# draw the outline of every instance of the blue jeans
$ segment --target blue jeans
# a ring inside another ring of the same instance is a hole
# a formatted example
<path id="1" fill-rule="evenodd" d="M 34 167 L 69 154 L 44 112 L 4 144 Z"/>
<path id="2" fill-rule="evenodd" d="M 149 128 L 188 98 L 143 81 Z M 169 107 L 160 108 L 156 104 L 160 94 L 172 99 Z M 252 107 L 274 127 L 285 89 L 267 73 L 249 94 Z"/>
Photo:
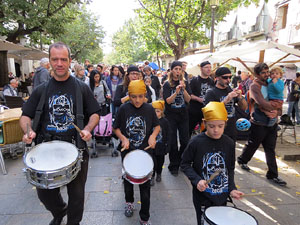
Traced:
<path id="1" fill-rule="evenodd" d="M 288 113 L 287 111 L 288 116 L 290 116 L 291 118 L 293 108 L 295 108 L 296 122 L 299 123 L 300 123 L 299 107 L 298 104 L 299 101 L 290 101 L 292 102 L 288 102 Z"/>

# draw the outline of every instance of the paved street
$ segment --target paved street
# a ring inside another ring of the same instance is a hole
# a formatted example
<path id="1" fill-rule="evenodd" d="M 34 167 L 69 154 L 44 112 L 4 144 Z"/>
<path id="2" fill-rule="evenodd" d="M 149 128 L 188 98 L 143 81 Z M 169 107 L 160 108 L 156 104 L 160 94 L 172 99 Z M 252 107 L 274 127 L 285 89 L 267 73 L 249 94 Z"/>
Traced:
<path id="1" fill-rule="evenodd" d="M 241 191 L 248 193 L 265 193 L 262 195 L 245 197 L 241 202 L 235 201 L 238 208 L 245 210 L 253 215 L 258 220 L 259 224 L 267 225 L 271 224 L 294 225 L 300 224 L 300 161 L 282 161 L 278 159 L 280 170 L 280 176 L 288 182 L 288 186 L 283 188 L 273 184 L 265 179 L 266 165 L 264 162 L 264 154 L 259 150 L 251 161 L 250 165 L 252 172 L 250 173 L 242 171 L 237 165 L 236 170 L 236 183 Z M 138 187 L 135 188 L 135 201 L 136 209 L 133 218 L 126 218 L 123 213 L 124 203 L 124 196 L 122 182 L 120 178 L 121 170 L 120 157 L 114 158 L 110 157 L 110 150 L 104 146 L 98 145 L 99 157 L 95 159 L 90 159 L 88 179 L 86 187 L 86 200 L 84 216 L 82 223 L 84 225 L 133 225 L 138 224 L 139 196 Z M 6 176 L 0 175 L 0 225 L 47 225 L 51 219 L 51 216 L 40 203 L 37 197 L 34 187 L 28 184 L 22 172 L 23 164 L 22 159 L 20 156 L 17 160 L 7 159 L 5 160 L 8 172 Z M 155 184 L 151 191 L 151 220 L 154 225 L 192 225 L 196 224 L 196 218 L 192 202 L 191 189 L 190 183 L 181 172 L 177 178 L 172 176 L 167 169 L 168 159 L 163 170 L 162 182 Z M 237 155 L 239 155 L 244 142 L 237 143 Z M 292 145 L 295 151 L 300 151 L 296 145 Z M 63 188 L 63 194 L 65 198 L 67 197 L 65 188 Z"/>

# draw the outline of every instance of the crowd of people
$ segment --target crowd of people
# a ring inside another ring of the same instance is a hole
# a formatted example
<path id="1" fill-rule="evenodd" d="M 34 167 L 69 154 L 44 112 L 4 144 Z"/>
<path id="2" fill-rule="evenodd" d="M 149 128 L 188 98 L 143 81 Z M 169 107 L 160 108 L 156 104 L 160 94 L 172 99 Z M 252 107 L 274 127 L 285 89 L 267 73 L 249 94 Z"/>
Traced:
<path id="1" fill-rule="evenodd" d="M 201 62 L 198 76 L 190 77 L 185 70 L 187 62 L 173 61 L 168 72 L 161 77 L 148 65 L 111 66 L 108 74 L 106 65 L 100 64 L 92 66 L 87 59 L 84 65 L 77 64 L 71 69 L 70 48 L 61 42 L 50 45 L 49 60 L 41 60 L 41 68 L 37 70 L 33 78 L 34 91 L 23 107 L 23 112 L 20 123 L 24 133 L 23 141 L 29 144 L 34 140 L 36 144 L 53 140 L 67 141 L 75 144 L 83 153 L 82 169 L 76 178 L 67 185 L 69 198 L 68 204 L 63 201 L 59 188 L 51 190 L 37 188 L 38 197 L 53 216 L 50 225 L 60 224 L 64 216 L 67 215 L 67 225 L 76 225 L 80 223 L 83 214 L 84 196 L 84 188 L 87 177 L 88 163 L 88 148 L 86 141 L 90 140 L 94 128 L 99 122 L 99 118 L 111 112 L 114 118 L 113 131 L 119 141 L 117 149 L 121 154 L 121 161 L 130 152 L 137 149 L 143 149 L 152 156 L 154 163 L 154 171 L 151 178 L 139 186 L 141 196 L 140 225 L 150 224 L 150 187 L 163 180 L 161 176 L 165 155 L 169 154 L 170 163 L 167 170 L 177 178 L 180 168 L 190 180 L 193 186 L 193 201 L 197 215 L 198 224 L 201 224 L 203 208 L 219 205 L 225 205 L 230 197 L 241 199 L 244 194 L 237 190 L 234 181 L 235 155 L 235 144 L 237 137 L 236 123 L 238 110 L 245 112 L 249 117 L 251 125 L 248 141 L 237 161 L 241 168 L 247 171 L 251 170 L 247 164 L 251 159 L 261 143 L 264 147 L 268 168 L 266 178 L 278 185 L 285 186 L 286 182 L 279 177 L 275 155 L 278 116 L 282 114 L 283 92 L 282 69 L 278 67 L 270 69 L 265 63 L 259 63 L 254 68 L 254 74 L 250 75 L 244 71 L 240 73 L 240 79 L 232 78 L 232 71 L 226 67 L 219 67 L 213 74 L 211 62 Z M 125 210 L 125 217 L 132 217 L 134 210 L 134 191 L 132 183 L 124 178 Z M 298 73 L 289 96 L 289 115 L 296 108 L 296 118 L 299 123 L 298 108 L 300 77 Z M 217 178 L 209 182 L 207 181 L 216 171 L 220 172 Z M 201 134 L 193 135 L 196 126 L 201 128 Z M 77 132 L 73 124 L 77 124 L 81 131 Z"/>

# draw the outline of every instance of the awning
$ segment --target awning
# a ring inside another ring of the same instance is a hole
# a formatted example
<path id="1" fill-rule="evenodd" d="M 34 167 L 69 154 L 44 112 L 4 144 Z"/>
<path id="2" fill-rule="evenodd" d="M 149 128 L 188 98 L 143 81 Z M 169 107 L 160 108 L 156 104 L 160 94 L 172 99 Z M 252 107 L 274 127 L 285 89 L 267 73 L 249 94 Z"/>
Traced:
<path id="1" fill-rule="evenodd" d="M 15 44 L 14 43 L 3 40 L 0 40 L 0 51 L 4 51 L 17 50 L 26 50 L 27 48 L 21 45 Z"/>
<path id="2" fill-rule="evenodd" d="M 214 53 L 211 53 L 208 57 L 204 58 L 212 63 L 228 64 L 239 67 L 238 65 L 242 65 L 248 69 L 247 67 L 252 67 L 259 62 L 264 62 L 271 66 L 275 64 L 284 65 L 288 65 L 298 63 L 300 62 L 300 51 L 296 49 L 290 47 L 286 45 L 279 44 L 271 41 L 262 41 L 255 43 L 243 43 L 239 46 L 228 47 Z"/>

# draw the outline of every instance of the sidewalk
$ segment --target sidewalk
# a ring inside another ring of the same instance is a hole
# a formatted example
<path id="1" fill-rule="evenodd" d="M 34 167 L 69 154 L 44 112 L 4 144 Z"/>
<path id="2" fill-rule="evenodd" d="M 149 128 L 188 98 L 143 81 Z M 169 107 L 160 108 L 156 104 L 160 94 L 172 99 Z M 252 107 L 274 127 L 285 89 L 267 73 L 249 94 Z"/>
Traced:
<path id="1" fill-rule="evenodd" d="M 239 166 L 236 166 L 236 175 L 235 180 L 238 188 L 245 193 L 263 192 L 265 195 L 245 197 L 242 201 L 234 201 L 238 208 L 242 209 L 252 214 L 258 220 L 259 224 L 266 225 L 280 224 L 285 225 L 295 225 L 300 224 L 300 161 L 283 161 L 278 159 L 279 170 L 280 176 L 288 182 L 288 187 L 282 187 L 272 184 L 265 178 L 266 166 L 264 162 L 264 155 L 262 151 L 257 151 L 254 157 L 249 164 L 252 170 L 251 173 L 241 170 Z M 124 196 L 121 176 L 121 161 L 120 157 L 112 158 L 109 150 L 104 146 L 98 145 L 99 157 L 94 159 L 90 159 L 88 178 L 86 186 L 86 199 L 84 215 L 81 225 L 134 225 L 138 224 L 138 212 L 140 208 L 138 187 L 135 187 L 135 205 L 136 207 L 133 218 L 128 218 L 124 216 Z M 8 175 L 4 176 L 0 173 L 0 225 L 47 225 L 52 218 L 51 214 L 47 212 L 38 200 L 35 189 L 32 185 L 28 184 L 22 172 L 24 165 L 20 156 L 17 160 L 5 159 Z M 168 157 L 166 157 L 166 162 L 162 177 L 162 182 L 155 184 L 151 191 L 151 220 L 153 225 L 196 225 L 196 217 L 193 206 L 190 183 L 184 175 L 180 172 L 178 177 L 173 176 L 167 171 Z M 238 142 L 236 150 L 237 157 L 241 152 L 244 142 Z M 66 189 L 62 188 L 64 199 L 67 199 Z"/>

